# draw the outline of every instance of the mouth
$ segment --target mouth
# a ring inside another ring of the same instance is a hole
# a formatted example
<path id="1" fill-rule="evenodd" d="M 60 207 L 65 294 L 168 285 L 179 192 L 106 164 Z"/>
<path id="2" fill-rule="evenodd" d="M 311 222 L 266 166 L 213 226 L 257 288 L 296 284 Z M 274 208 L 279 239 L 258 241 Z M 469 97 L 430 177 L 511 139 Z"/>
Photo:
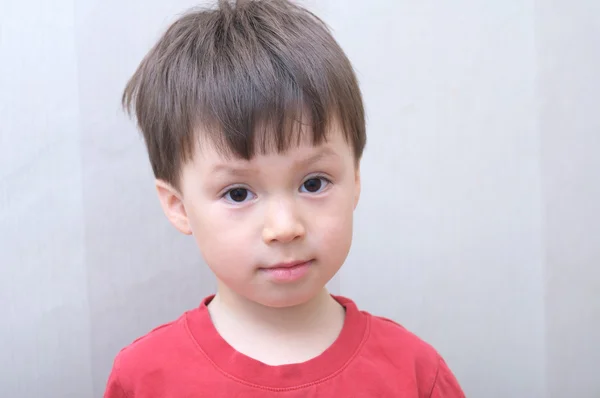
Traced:
<path id="1" fill-rule="evenodd" d="M 260 270 L 272 281 L 278 283 L 288 283 L 297 281 L 302 279 L 310 272 L 311 266 L 314 260 L 303 261 L 295 261 L 275 264 L 271 266 L 261 268 Z"/>
<path id="2" fill-rule="evenodd" d="M 306 265 L 313 261 L 311 260 L 303 260 L 299 261 L 286 262 L 275 264 L 270 266 L 262 267 L 262 269 L 268 270 L 285 269 L 289 269 Z"/>

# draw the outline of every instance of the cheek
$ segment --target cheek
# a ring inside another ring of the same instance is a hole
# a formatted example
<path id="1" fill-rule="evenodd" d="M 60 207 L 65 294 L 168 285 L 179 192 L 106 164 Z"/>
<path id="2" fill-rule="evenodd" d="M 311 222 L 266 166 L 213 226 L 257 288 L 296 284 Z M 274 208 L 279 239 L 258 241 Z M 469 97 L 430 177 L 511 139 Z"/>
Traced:
<path id="1" fill-rule="evenodd" d="M 249 248 L 251 247 L 250 230 L 247 222 L 242 222 L 238 220 L 235 214 L 221 207 L 208 205 L 200 212 L 196 213 L 191 221 L 195 240 L 205 260 L 217 275 L 230 272 L 231 270 L 238 269 L 244 259 L 247 262 L 252 257 Z"/>
<path id="2" fill-rule="evenodd" d="M 336 201 L 334 206 L 329 207 L 324 215 L 315 220 L 315 238 L 321 254 L 326 256 L 335 262 L 344 260 L 349 250 L 352 238 L 354 200 L 344 201 L 342 206 L 340 201 Z"/>

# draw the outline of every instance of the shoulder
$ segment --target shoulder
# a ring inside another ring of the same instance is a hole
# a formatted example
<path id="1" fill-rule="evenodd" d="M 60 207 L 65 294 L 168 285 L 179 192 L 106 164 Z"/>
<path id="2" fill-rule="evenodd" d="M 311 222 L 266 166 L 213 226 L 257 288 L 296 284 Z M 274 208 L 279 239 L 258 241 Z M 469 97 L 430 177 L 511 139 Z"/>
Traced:
<path id="1" fill-rule="evenodd" d="M 385 345 L 392 353 L 399 349 L 406 355 L 424 362 L 435 362 L 439 358 L 439 354 L 432 346 L 397 322 L 387 318 L 379 316 L 370 315 L 370 338 L 380 345 Z"/>
<path id="2" fill-rule="evenodd" d="M 429 373 L 434 372 L 441 357 L 437 351 L 428 343 L 398 323 L 388 318 L 370 315 L 369 342 L 373 347 L 384 348 L 386 352 L 390 354 L 388 359 L 395 363 L 409 364 L 413 365 L 418 373 Z"/>
<path id="3" fill-rule="evenodd" d="M 428 397 L 463 398 L 464 394 L 457 380 L 438 351 L 431 345 L 398 323 L 388 318 L 367 314 L 370 318 L 370 322 L 368 343 L 365 348 L 373 355 L 379 355 L 386 364 L 398 372 L 397 376 L 414 381 L 419 391 L 426 392 Z"/>
<path id="4" fill-rule="evenodd" d="M 136 389 L 141 383 L 146 384 L 146 380 L 151 377 L 163 379 L 176 372 L 178 368 L 185 365 L 187 353 L 194 350 L 194 344 L 187 331 L 186 320 L 187 312 L 176 320 L 159 326 L 143 336 L 138 338 L 124 348 L 116 355 L 106 388 L 105 397 L 121 397 L 132 396 L 132 390 Z"/>
<path id="5" fill-rule="evenodd" d="M 156 361 L 163 361 L 165 356 L 172 355 L 175 347 L 181 344 L 181 340 L 186 336 L 185 318 L 186 313 L 176 320 L 162 325 L 155 328 L 148 333 L 138 338 L 120 351 L 116 358 L 120 366 L 128 366 L 132 364 L 149 363 Z"/>

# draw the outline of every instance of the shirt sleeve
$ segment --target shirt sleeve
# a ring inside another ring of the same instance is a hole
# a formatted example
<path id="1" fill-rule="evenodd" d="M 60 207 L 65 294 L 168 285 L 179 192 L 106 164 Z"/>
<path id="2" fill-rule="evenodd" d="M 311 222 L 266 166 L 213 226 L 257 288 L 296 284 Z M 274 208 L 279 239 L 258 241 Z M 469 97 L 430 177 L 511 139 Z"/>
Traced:
<path id="1" fill-rule="evenodd" d="M 430 398 L 465 398 L 465 395 L 460 386 L 456 378 L 447 365 L 443 358 L 440 358 L 438 370 L 430 396 Z"/>

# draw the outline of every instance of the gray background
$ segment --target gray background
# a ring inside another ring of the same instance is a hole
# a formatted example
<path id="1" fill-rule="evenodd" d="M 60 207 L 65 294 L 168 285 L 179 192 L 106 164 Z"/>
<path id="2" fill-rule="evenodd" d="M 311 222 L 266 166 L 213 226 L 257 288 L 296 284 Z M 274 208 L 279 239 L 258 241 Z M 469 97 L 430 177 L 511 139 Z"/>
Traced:
<path id="1" fill-rule="evenodd" d="M 599 397 L 600 325 L 600 115 L 597 97 L 600 90 L 600 2 L 595 0 L 379 1 L 315 0 L 303 2 L 329 23 L 357 69 L 367 107 L 369 140 L 363 164 L 364 191 L 357 213 L 355 240 L 348 262 L 331 284 L 332 291 L 354 298 L 362 308 L 398 321 L 434 345 L 444 355 L 470 397 Z M 214 281 L 191 240 L 176 233 L 160 211 L 142 141 L 119 107 L 120 91 L 144 54 L 177 14 L 196 3 L 192 1 L 104 0 L 0 0 L 0 369 L 0 390 L 5 397 L 100 397 L 116 351 L 140 335 L 191 308 L 214 289 Z"/>

